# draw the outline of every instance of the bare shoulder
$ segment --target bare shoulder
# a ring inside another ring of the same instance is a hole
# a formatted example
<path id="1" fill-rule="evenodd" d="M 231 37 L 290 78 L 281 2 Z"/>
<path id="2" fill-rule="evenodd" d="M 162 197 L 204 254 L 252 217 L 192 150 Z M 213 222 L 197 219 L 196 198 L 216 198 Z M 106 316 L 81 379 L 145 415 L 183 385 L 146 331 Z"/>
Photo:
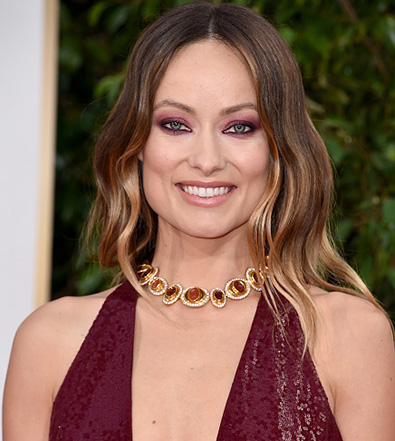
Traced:
<path id="1" fill-rule="evenodd" d="M 44 343 L 56 346 L 60 346 L 61 342 L 77 333 L 84 334 L 84 330 L 88 330 L 94 319 L 97 315 L 105 299 L 113 290 L 109 290 L 100 293 L 82 297 L 65 297 L 48 303 L 40 307 L 27 317 L 20 326 L 17 332 L 14 344 L 26 344 L 40 347 Z"/>
<path id="2" fill-rule="evenodd" d="M 37 309 L 21 324 L 15 336 L 6 380 L 4 396 L 4 440 L 35 440 L 48 439 L 49 420 L 53 401 L 60 386 L 76 354 L 106 298 L 113 290 L 109 290 L 98 294 L 84 297 L 68 297 L 53 301 Z"/>
<path id="3" fill-rule="evenodd" d="M 106 298 L 114 290 L 112 289 L 97 294 L 81 297 L 66 297 L 47 303 L 36 310 L 25 319 L 18 329 L 14 341 L 10 364 L 11 371 L 14 364 L 30 366 L 35 363 L 42 365 L 42 371 L 46 370 L 52 374 L 56 375 L 57 368 L 67 361 L 67 357 L 73 355 L 88 331 Z"/>
<path id="4" fill-rule="evenodd" d="M 344 372 L 345 367 L 351 367 L 354 373 L 353 364 L 357 360 L 367 365 L 372 364 L 379 358 L 392 357 L 394 353 L 394 339 L 389 319 L 383 311 L 370 301 L 360 297 L 340 292 L 326 292 L 317 288 L 312 288 L 311 294 L 317 308 L 318 316 L 316 349 L 322 354 L 326 354 L 328 361 L 344 365 L 340 372 Z"/>
<path id="5" fill-rule="evenodd" d="M 317 333 L 317 339 L 314 345 L 314 352 L 319 372 L 324 378 L 324 382 L 330 384 L 334 400 L 334 413 L 344 439 L 369 440 L 373 439 L 390 440 L 395 432 L 395 355 L 393 334 L 389 320 L 384 312 L 368 300 L 340 292 L 326 292 L 313 287 L 311 294 L 319 314 Z"/>
<path id="6" fill-rule="evenodd" d="M 394 347 L 393 335 L 389 319 L 385 313 L 379 308 L 368 300 L 355 296 L 340 292 L 326 292 L 317 288 L 312 288 L 312 296 L 319 314 L 319 324 L 318 328 L 323 337 L 329 339 L 336 348 L 337 352 L 342 349 L 346 351 L 352 350 L 355 345 L 362 348 L 366 351 L 370 348 L 378 349 L 378 344 L 384 349 L 392 351 Z"/>

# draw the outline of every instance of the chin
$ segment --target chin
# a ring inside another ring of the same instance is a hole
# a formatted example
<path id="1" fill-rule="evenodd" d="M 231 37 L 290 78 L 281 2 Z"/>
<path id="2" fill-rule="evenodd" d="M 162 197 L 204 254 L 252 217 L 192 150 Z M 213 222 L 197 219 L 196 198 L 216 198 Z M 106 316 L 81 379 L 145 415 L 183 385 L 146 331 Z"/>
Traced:
<path id="1" fill-rule="evenodd" d="M 188 234 L 192 237 L 199 239 L 212 239 L 212 240 L 216 239 L 220 239 L 225 237 L 231 232 L 222 232 L 224 231 L 218 232 L 217 231 L 209 232 L 205 231 L 200 234 L 198 232 L 190 233 Z"/>
<path id="2" fill-rule="evenodd" d="M 246 223 L 238 225 L 231 225 L 227 226 L 219 221 L 211 221 L 210 224 L 200 225 L 195 224 L 192 228 L 182 229 L 183 233 L 192 237 L 204 239 L 221 239 L 239 232 L 239 234 L 246 234 Z"/>

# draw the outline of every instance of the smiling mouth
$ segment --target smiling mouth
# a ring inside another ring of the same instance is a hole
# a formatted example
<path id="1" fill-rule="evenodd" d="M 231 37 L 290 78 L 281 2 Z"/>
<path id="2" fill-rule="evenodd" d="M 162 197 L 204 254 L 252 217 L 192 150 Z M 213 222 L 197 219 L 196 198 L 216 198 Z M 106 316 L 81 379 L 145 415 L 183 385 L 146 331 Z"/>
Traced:
<path id="1" fill-rule="evenodd" d="M 205 187 L 191 186 L 187 186 L 181 185 L 181 189 L 186 193 L 196 196 L 204 198 L 211 198 L 216 196 L 220 196 L 224 195 L 228 193 L 232 190 L 233 186 L 229 187 L 223 187 L 225 186 L 217 187 Z"/>

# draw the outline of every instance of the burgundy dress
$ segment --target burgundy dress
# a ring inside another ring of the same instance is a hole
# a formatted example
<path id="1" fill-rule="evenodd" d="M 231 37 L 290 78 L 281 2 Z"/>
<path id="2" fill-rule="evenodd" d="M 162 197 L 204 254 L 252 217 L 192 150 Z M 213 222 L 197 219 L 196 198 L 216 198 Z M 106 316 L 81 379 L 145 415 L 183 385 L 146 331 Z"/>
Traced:
<path id="1" fill-rule="evenodd" d="M 263 297 L 261 297 L 235 376 L 220 425 L 217 441 L 342 441 L 341 436 L 309 353 L 301 358 L 304 339 L 296 312 L 292 309 L 283 315 L 283 323 L 287 331 L 287 340 L 274 324 L 274 320 Z M 49 441 L 128 441 L 132 441 L 131 400 L 131 385 L 135 311 L 138 292 L 126 281 L 107 298 L 71 366 L 54 402 L 51 419 Z"/>

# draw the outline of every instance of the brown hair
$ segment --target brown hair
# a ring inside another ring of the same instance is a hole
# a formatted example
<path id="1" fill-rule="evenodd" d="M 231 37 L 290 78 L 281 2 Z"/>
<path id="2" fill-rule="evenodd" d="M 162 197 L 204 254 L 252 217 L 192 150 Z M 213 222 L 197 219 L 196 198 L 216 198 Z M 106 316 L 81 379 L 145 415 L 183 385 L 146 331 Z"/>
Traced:
<path id="1" fill-rule="evenodd" d="M 277 31 L 263 18 L 248 8 L 234 4 L 216 4 L 198 2 L 183 5 L 169 11 L 148 27 L 137 42 L 131 55 L 125 84 L 117 102 L 104 127 L 96 147 L 95 164 L 98 188 L 98 195 L 91 220 L 100 226 L 99 262 L 105 267 L 120 266 L 123 276 L 138 286 L 135 274 L 136 266 L 144 260 L 152 258 L 156 237 L 156 216 L 146 202 L 141 187 L 141 176 L 137 156 L 144 145 L 150 132 L 153 104 L 156 91 L 170 61 L 179 49 L 194 42 L 207 39 L 216 39 L 226 44 L 242 56 L 250 70 L 255 83 L 259 113 L 269 141 L 270 163 L 267 188 L 249 222 L 248 239 L 252 259 L 256 268 L 264 268 L 268 254 L 269 278 L 262 277 L 262 284 L 266 284 L 265 294 L 273 310 L 278 313 L 276 293 L 282 293 L 297 310 L 308 341 L 315 333 L 316 312 L 307 285 L 315 285 L 331 291 L 336 290 L 363 297 L 376 305 L 374 298 L 355 272 L 339 257 L 330 241 L 327 229 L 333 182 L 331 165 L 324 143 L 316 131 L 306 111 L 301 73 L 293 55 Z"/>

